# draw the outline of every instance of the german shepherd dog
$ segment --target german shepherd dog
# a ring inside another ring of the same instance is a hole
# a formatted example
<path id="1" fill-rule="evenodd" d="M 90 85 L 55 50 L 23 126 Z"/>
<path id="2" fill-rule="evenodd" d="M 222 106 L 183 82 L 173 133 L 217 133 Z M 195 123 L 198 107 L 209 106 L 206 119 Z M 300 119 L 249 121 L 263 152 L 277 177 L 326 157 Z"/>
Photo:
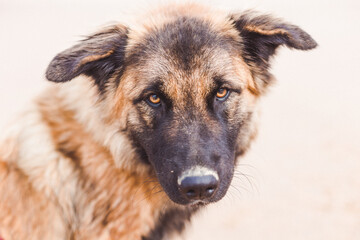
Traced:
<path id="1" fill-rule="evenodd" d="M 281 45 L 300 50 L 308 50 L 316 47 L 316 42 L 300 28 L 268 15 L 246 12 L 229 14 L 194 4 L 184 4 L 157 9 L 141 17 L 142 23 L 131 27 L 119 24 L 104 29 L 88 37 L 76 45 L 58 54 L 51 62 L 46 72 L 46 78 L 53 83 L 37 98 L 2 142 L 0 158 L 0 238 L 7 240 L 41 239 L 62 240 L 66 239 L 79 240 L 91 239 L 150 240 L 168 239 L 174 234 L 180 233 L 193 213 L 207 204 L 216 202 L 223 198 L 232 180 L 235 166 L 240 156 L 245 153 L 256 134 L 256 108 L 258 100 L 274 80 L 269 70 L 270 59 Z"/>

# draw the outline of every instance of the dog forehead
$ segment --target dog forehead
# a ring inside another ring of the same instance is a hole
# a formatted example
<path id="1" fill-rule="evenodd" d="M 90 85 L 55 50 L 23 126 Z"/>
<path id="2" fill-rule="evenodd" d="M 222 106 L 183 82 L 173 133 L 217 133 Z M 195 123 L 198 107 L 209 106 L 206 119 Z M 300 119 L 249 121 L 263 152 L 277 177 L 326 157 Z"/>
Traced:
<path id="1" fill-rule="evenodd" d="M 132 39 L 131 33 L 127 50 L 127 58 L 131 63 L 144 65 L 144 62 L 157 60 L 159 64 L 174 65 L 181 69 L 189 71 L 200 63 L 203 63 L 213 52 L 216 49 L 231 47 L 222 35 L 214 29 L 210 22 L 204 19 L 186 16 L 181 16 L 164 23 L 160 26 L 155 26 L 140 37 L 138 35 L 136 40 Z"/>
<path id="2" fill-rule="evenodd" d="M 182 95 L 192 96 L 200 100 L 205 98 L 206 94 L 214 87 L 214 78 L 234 72 L 233 67 L 232 58 L 230 54 L 232 46 L 231 39 L 227 38 L 215 29 L 209 21 L 191 16 L 181 16 L 177 18 L 165 23 L 159 27 L 154 28 L 144 35 L 142 40 L 140 40 L 129 49 L 128 58 L 131 64 L 136 68 L 139 75 L 142 75 L 138 79 L 149 84 L 155 79 L 160 80 L 163 91 L 177 102 L 181 102 Z"/>

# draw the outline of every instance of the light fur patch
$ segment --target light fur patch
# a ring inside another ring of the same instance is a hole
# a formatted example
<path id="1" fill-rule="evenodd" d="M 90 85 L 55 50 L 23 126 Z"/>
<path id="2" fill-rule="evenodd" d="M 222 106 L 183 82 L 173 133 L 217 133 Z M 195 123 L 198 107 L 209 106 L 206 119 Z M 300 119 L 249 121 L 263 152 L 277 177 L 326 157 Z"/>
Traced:
<path id="1" fill-rule="evenodd" d="M 205 176 L 214 176 L 216 180 L 219 180 L 218 174 L 213 170 L 202 166 L 197 165 L 197 166 L 191 168 L 187 170 L 179 177 L 177 182 L 179 186 L 180 184 L 181 186 L 181 182 L 187 177 Z"/>

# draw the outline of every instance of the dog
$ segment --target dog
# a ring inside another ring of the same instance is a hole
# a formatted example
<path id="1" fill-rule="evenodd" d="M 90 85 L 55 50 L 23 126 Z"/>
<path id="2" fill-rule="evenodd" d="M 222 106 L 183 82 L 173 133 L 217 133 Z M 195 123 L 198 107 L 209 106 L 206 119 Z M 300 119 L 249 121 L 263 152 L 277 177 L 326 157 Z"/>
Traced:
<path id="1" fill-rule="evenodd" d="M 237 13 L 226 13 L 195 4 L 180 4 L 157 9 L 141 17 L 141 23 L 130 27 L 120 24 L 107 27 L 91 35 L 76 45 L 60 53 L 51 61 L 46 72 L 46 78 L 53 83 L 37 98 L 5 137 L 0 146 L 0 237 L 5 240 L 30 239 L 74 240 L 89 239 L 154 240 L 167 239 L 176 234 L 180 234 L 193 214 L 208 204 L 216 202 L 223 198 L 229 188 L 238 159 L 247 151 L 257 132 L 257 102 L 275 80 L 269 70 L 271 60 L 279 46 L 308 51 L 318 45 L 308 34 L 298 27 L 271 16 L 248 11 Z"/>

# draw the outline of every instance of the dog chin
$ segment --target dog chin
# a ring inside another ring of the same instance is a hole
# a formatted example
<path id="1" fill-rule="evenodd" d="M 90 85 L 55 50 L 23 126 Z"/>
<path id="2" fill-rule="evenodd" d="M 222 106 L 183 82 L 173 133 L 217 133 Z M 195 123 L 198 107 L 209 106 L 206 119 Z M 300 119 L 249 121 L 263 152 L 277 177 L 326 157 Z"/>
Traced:
<path id="1" fill-rule="evenodd" d="M 200 200 L 196 200 L 194 201 L 190 202 L 192 203 L 187 204 L 187 206 L 194 207 L 199 207 L 204 206 L 210 203 L 209 201 Z"/>
<path id="2" fill-rule="evenodd" d="M 168 195 L 171 201 L 177 205 L 179 205 L 187 207 L 198 207 L 205 206 L 212 203 L 218 202 L 221 198 L 220 199 L 216 197 L 215 197 L 211 199 L 204 199 L 188 200 L 181 198 L 175 198 L 171 197 Z"/>
<path id="3" fill-rule="evenodd" d="M 193 209 L 197 209 L 203 207 L 204 207 L 209 204 L 212 203 L 206 200 L 194 200 L 186 203 L 182 202 L 180 203 L 178 202 L 174 202 L 176 205 L 187 208 Z"/>

